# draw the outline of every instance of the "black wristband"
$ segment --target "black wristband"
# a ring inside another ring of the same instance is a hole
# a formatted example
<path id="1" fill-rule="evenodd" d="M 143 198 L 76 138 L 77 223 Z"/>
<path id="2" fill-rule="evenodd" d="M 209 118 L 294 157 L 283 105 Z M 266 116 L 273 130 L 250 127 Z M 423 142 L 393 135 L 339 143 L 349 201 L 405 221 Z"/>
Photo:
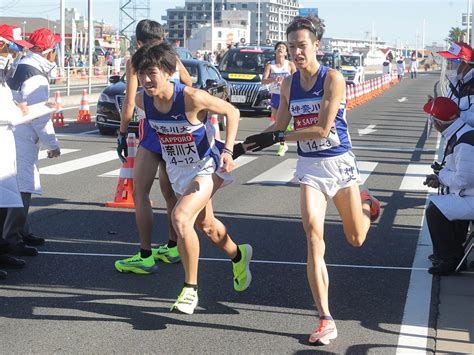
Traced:
<path id="1" fill-rule="evenodd" d="M 285 132 L 283 131 L 275 131 L 273 132 L 274 136 L 276 142 L 284 142 L 285 140 Z"/>
<path id="2" fill-rule="evenodd" d="M 227 153 L 233 157 L 233 151 L 229 149 L 224 147 L 223 149 L 223 153 Z"/>
<path id="3" fill-rule="evenodd" d="M 120 136 L 127 137 L 128 133 L 129 132 L 124 132 L 126 133 L 119 131 L 118 132 L 119 137 Z"/>

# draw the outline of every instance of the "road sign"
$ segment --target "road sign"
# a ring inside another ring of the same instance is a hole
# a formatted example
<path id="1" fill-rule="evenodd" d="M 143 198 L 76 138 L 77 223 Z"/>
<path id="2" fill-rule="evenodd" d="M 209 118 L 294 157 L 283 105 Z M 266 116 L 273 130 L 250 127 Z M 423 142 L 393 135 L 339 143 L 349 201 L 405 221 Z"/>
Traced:
<path id="1" fill-rule="evenodd" d="M 318 8 L 300 8 L 298 14 L 299 12 L 299 16 L 306 16 L 313 15 L 318 16 Z"/>
<path id="2" fill-rule="evenodd" d="M 243 45 L 244 44 L 246 43 L 246 39 L 245 38 L 241 38 L 240 41 Z"/>
<path id="3" fill-rule="evenodd" d="M 269 45 L 272 43 L 271 39 L 266 39 L 266 44 Z"/>

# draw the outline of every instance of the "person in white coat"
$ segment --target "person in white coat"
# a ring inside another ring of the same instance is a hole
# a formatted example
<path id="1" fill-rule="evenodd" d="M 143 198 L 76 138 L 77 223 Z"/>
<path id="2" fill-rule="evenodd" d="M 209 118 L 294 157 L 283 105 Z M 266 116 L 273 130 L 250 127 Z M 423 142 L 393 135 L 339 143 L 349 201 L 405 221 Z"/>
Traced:
<path id="1" fill-rule="evenodd" d="M 60 148 L 57 140 L 52 122 L 49 113 L 29 123 L 19 125 L 14 128 L 17 164 L 17 180 L 23 203 L 23 208 L 9 208 L 4 225 L 3 238 L 9 242 L 9 252 L 14 255 L 34 256 L 38 252 L 32 245 L 36 246 L 44 244 L 44 239 L 35 236 L 30 233 L 27 221 L 28 212 L 31 198 L 31 194 L 41 194 L 42 192 L 37 164 L 39 150 L 40 146 L 46 147 L 49 158 L 60 156 Z M 13 94 L 15 100 L 21 102 L 25 101 L 30 105 L 49 100 L 49 74 L 55 66 L 56 46 L 59 42 L 59 38 L 46 28 L 40 28 L 32 33 L 29 39 L 32 47 L 26 56 L 21 59 L 14 75 L 8 83 Z"/>
<path id="2" fill-rule="evenodd" d="M 428 226 L 433 246 L 433 254 L 431 258 L 433 265 L 428 272 L 435 275 L 448 275 L 454 273 L 464 254 L 463 244 L 466 239 L 469 224 L 474 218 L 474 128 L 459 119 L 459 109 L 456 103 L 447 97 L 438 97 L 425 104 L 424 111 L 429 114 L 434 127 L 437 131 L 441 132 L 447 143 L 442 162 L 441 164 L 433 164 L 434 172 L 426 177 L 425 185 L 434 188 L 438 188 L 439 194 L 430 197 L 430 202 L 425 212 Z M 463 265 L 464 270 L 467 265 Z"/>
<path id="3" fill-rule="evenodd" d="M 446 77 L 448 84 L 446 96 L 456 102 L 460 110 L 460 119 L 474 127 L 474 55 L 473 50 L 470 45 L 462 42 L 452 42 L 448 51 L 439 51 L 438 54 L 448 60 L 448 68 L 446 71 Z"/>
<path id="4" fill-rule="evenodd" d="M 401 81 L 404 75 L 405 69 L 405 62 L 403 57 L 401 56 L 399 56 L 396 63 L 398 79 Z"/>
<path id="5" fill-rule="evenodd" d="M 417 55 L 413 55 L 410 59 L 410 71 L 411 79 L 416 79 L 417 72 L 418 70 L 418 62 L 416 56 Z"/>
<path id="6" fill-rule="evenodd" d="M 390 75 L 392 70 L 392 65 L 390 59 L 387 57 L 383 63 L 382 62 L 383 68 L 383 75 Z"/>

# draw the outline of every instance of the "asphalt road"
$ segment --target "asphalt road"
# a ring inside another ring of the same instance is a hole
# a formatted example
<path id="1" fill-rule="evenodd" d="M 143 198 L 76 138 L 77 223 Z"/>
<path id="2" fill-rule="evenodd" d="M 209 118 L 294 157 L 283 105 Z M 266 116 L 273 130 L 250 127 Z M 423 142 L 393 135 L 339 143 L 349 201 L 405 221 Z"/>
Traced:
<path id="1" fill-rule="evenodd" d="M 306 277 L 306 242 L 299 216 L 299 189 L 286 174 L 297 158 L 294 144 L 284 158 L 276 156 L 274 148 L 240 158 L 241 164 L 234 174 L 235 182 L 217 193 L 213 201 L 216 214 L 226 225 L 230 234 L 238 243 L 251 243 L 254 249 L 253 281 L 249 289 L 241 294 L 233 291 L 231 265 L 219 251 L 202 237 L 199 277 L 199 307 L 193 316 L 169 314 L 169 308 L 182 287 L 183 274 L 182 265 L 160 265 L 158 273 L 148 276 L 117 273 L 113 266 L 114 260 L 137 252 L 137 237 L 133 210 L 104 208 L 104 203 L 113 199 L 118 176 L 109 177 L 121 164 L 113 157 L 115 138 L 100 136 L 93 125 L 71 125 L 57 130 L 64 154 L 59 160 L 40 159 L 44 195 L 33 198 L 30 219 L 34 232 L 48 239 L 39 256 L 27 259 L 27 268 L 10 272 L 8 278 L 0 286 L 0 342 L 10 353 L 82 353 L 277 354 L 307 354 L 317 351 L 322 354 L 394 354 L 398 346 L 407 298 L 417 244 L 419 239 L 426 192 L 420 184 L 424 173 L 416 170 L 420 163 L 426 168 L 433 161 L 437 140 L 434 132 L 427 138 L 425 128 L 426 118 L 421 109 L 427 94 L 432 93 L 438 75 L 424 74 L 415 80 L 406 79 L 363 106 L 348 111 L 348 119 L 355 152 L 367 185 L 382 202 L 382 216 L 372 227 L 363 248 L 355 249 L 345 242 L 339 217 L 333 205 L 329 206 L 326 221 L 326 257 L 330 279 L 330 305 L 339 330 L 339 337 L 327 347 L 314 348 L 306 343 L 307 337 L 317 323 L 317 317 Z M 155 242 L 167 241 L 165 205 L 156 183 L 152 191 L 155 215 Z M 263 129 L 268 123 L 266 117 L 242 117 L 238 139 Z M 428 304 L 428 320 L 436 311 L 436 306 L 430 307 L 430 290 L 426 290 L 429 298 L 418 301 Z M 363 135 L 357 132 L 370 126 L 376 131 Z M 75 118 L 75 110 L 70 110 L 65 116 Z M 428 350 L 434 347 L 433 341 L 427 339 Z M 425 325 L 432 332 L 432 323 Z"/>

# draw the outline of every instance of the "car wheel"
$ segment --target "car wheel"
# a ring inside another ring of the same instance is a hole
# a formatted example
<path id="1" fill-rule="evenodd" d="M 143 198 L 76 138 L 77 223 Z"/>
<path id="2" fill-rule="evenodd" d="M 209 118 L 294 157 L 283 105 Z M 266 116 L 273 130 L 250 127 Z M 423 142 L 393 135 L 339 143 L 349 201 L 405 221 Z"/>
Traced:
<path id="1" fill-rule="evenodd" d="M 99 131 L 101 135 L 107 135 L 105 136 L 115 135 L 117 130 L 113 128 L 101 126 L 98 126 Z"/>

